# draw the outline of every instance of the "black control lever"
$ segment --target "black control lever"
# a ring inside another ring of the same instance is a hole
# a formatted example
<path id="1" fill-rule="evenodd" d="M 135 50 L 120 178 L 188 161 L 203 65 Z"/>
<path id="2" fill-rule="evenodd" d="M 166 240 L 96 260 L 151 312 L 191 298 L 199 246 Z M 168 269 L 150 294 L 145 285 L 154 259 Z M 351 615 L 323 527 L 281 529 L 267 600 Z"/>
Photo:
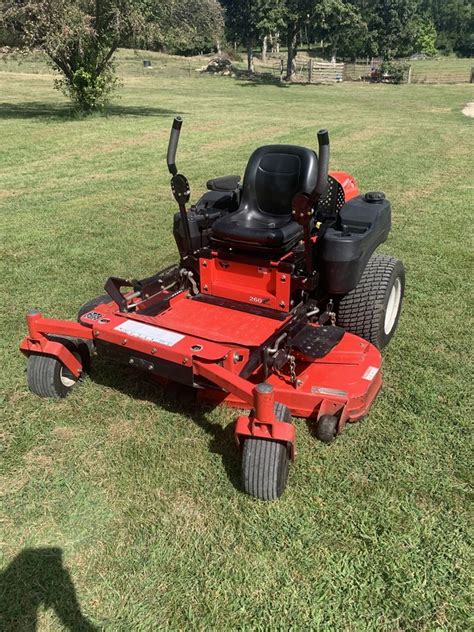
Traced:
<path id="1" fill-rule="evenodd" d="M 120 312 L 127 312 L 127 300 L 120 290 L 123 287 L 133 287 L 133 282 L 129 280 L 119 277 L 109 277 L 106 282 L 104 288 L 107 293 L 113 301 L 117 304 Z"/>
<path id="2" fill-rule="evenodd" d="M 170 135 L 167 153 L 167 164 L 169 172 L 174 176 L 178 172 L 176 164 L 176 156 L 177 148 L 179 140 L 180 132 L 183 120 L 180 116 L 176 116 L 173 121 L 172 127 Z"/>
<path id="3" fill-rule="evenodd" d="M 186 206 L 190 198 L 190 187 L 187 178 L 183 175 L 178 173 L 176 162 L 176 154 L 183 120 L 180 116 L 176 116 L 173 121 L 169 141 L 167 153 L 167 164 L 169 172 L 172 174 L 171 183 L 172 192 L 178 204 L 179 210 L 184 231 L 188 254 L 191 255 L 193 251 Z"/>
<path id="4" fill-rule="evenodd" d="M 326 194 L 328 186 L 329 158 L 330 154 L 329 134 L 328 130 L 323 129 L 318 131 L 317 135 L 319 151 L 318 154 L 318 176 L 316 186 L 310 197 L 313 205 Z"/>
<path id="5" fill-rule="evenodd" d="M 292 213 L 295 220 L 303 227 L 304 235 L 305 267 L 308 274 L 312 274 L 313 270 L 311 233 L 310 224 L 312 219 L 313 209 L 319 199 L 325 195 L 328 187 L 329 152 L 329 132 L 324 129 L 317 132 L 319 150 L 318 171 L 318 175 L 316 185 L 312 192 L 308 193 L 300 192 L 293 197 L 292 204 Z"/>

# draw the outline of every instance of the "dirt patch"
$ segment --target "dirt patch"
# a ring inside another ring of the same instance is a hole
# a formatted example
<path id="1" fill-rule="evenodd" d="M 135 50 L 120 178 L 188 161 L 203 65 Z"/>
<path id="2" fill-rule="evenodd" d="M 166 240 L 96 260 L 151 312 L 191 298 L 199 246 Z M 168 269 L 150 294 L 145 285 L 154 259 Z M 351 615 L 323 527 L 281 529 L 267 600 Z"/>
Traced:
<path id="1" fill-rule="evenodd" d="M 42 453 L 39 448 L 34 448 L 24 455 L 24 461 L 27 466 L 38 467 L 42 469 L 49 469 L 53 463 L 53 459 L 49 456 Z"/>
<path id="2" fill-rule="evenodd" d="M 69 441 L 74 438 L 76 434 L 75 430 L 69 427 L 57 427 L 52 430 L 52 434 L 57 438 L 64 442 Z"/>
<path id="3" fill-rule="evenodd" d="M 463 114 L 470 117 L 474 118 L 474 100 L 473 102 L 469 102 L 464 108 L 462 111 Z"/>
<path id="4" fill-rule="evenodd" d="M 115 443 L 116 442 L 126 441 L 134 435 L 135 431 L 135 426 L 132 422 L 126 421 L 121 421 L 111 425 L 108 432 L 108 436 L 111 441 Z"/>
<path id="5" fill-rule="evenodd" d="M 200 532 L 204 531 L 206 528 L 205 522 L 206 522 L 204 513 L 201 510 L 198 504 L 190 497 L 184 494 L 179 494 L 172 499 L 170 510 L 176 521 L 176 527 L 178 531 L 185 530 L 190 530 Z"/>
<path id="6" fill-rule="evenodd" d="M 29 476 L 26 472 L 22 472 L 15 476 L 4 476 L 0 477 L 0 497 L 16 493 L 22 489 L 29 481 Z"/>

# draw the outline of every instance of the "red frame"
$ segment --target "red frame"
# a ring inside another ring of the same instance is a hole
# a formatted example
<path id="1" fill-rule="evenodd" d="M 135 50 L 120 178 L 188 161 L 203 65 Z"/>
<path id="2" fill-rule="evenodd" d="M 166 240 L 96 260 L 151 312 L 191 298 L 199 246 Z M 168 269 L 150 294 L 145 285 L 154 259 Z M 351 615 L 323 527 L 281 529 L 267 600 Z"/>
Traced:
<path id="1" fill-rule="evenodd" d="M 283 273 L 276 269 L 277 262 L 270 262 L 264 266 L 257 266 L 245 263 L 219 258 L 215 252 L 213 258 L 200 258 L 200 290 L 203 294 L 233 299 L 242 302 L 287 312 L 290 310 L 290 300 L 291 278 L 287 273 Z"/>
<path id="2" fill-rule="evenodd" d="M 347 333 L 325 357 L 310 362 L 298 359 L 296 365 L 297 382 L 293 382 L 288 372 L 272 373 L 265 381 L 273 387 L 270 393 L 262 393 L 255 387 L 264 380 L 260 365 L 247 380 L 239 375 L 249 359 L 251 350 L 262 345 L 291 320 L 292 314 L 282 314 L 280 320 L 262 310 L 256 314 L 245 308 L 238 309 L 194 300 L 183 291 L 170 299 L 168 308 L 153 316 L 142 314 L 138 303 L 133 313 L 121 313 L 114 301 L 98 305 L 92 313 L 84 314 L 79 323 L 45 318 L 38 312 L 30 312 L 27 316 L 28 333 L 19 347 L 24 354 L 43 354 L 57 358 L 76 378 L 81 375 L 82 365 L 65 345 L 47 336 L 103 341 L 129 351 L 130 355 L 137 352 L 150 358 L 150 364 L 161 360 L 188 367 L 196 379 L 205 378 L 220 389 L 204 388 L 199 390 L 199 398 L 253 411 L 238 417 L 235 432 L 238 443 L 250 436 L 281 441 L 290 445 L 294 456 L 295 426 L 275 419 L 274 401 L 285 404 L 295 416 L 316 419 L 325 414 L 337 414 L 339 433 L 347 421 L 355 421 L 366 414 L 381 387 L 381 355 L 374 346 L 362 339 Z M 208 257 L 200 259 L 200 273 L 201 293 L 287 313 L 291 310 L 291 275 L 281 271 L 278 265 L 292 254 L 260 267 L 249 263 L 224 260 L 213 253 Z M 135 321 L 177 334 L 174 344 L 166 344 L 121 332 L 118 327 L 126 321 Z M 345 172 L 331 172 L 332 177 L 341 183 L 347 201 L 359 193 L 353 177 Z M 146 301 L 147 307 L 170 295 L 164 291 Z"/>

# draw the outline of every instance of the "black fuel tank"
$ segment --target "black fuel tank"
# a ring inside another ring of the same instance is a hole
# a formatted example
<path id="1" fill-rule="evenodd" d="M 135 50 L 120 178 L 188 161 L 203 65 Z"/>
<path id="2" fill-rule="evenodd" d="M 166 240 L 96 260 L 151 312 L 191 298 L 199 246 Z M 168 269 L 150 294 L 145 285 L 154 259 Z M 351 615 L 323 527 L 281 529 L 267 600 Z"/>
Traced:
<path id="1" fill-rule="evenodd" d="M 350 291 L 358 284 L 367 263 L 376 248 L 387 239 L 391 225 L 391 205 L 383 193 L 371 192 L 354 198 L 344 204 L 339 213 L 335 225 L 326 229 L 317 243 L 317 260 L 321 282 L 329 294 L 344 294 Z"/>

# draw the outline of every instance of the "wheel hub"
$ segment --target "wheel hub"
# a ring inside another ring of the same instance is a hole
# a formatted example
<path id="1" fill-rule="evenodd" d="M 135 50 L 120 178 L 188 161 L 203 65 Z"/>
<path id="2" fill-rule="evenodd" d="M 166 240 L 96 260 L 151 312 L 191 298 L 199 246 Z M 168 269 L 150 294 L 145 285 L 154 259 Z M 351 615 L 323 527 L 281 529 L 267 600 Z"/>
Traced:
<path id="1" fill-rule="evenodd" d="M 395 323 L 399 308 L 401 297 L 401 282 L 399 278 L 397 278 L 394 283 L 392 287 L 386 309 L 384 323 L 384 331 L 387 336 L 392 330 Z"/>

